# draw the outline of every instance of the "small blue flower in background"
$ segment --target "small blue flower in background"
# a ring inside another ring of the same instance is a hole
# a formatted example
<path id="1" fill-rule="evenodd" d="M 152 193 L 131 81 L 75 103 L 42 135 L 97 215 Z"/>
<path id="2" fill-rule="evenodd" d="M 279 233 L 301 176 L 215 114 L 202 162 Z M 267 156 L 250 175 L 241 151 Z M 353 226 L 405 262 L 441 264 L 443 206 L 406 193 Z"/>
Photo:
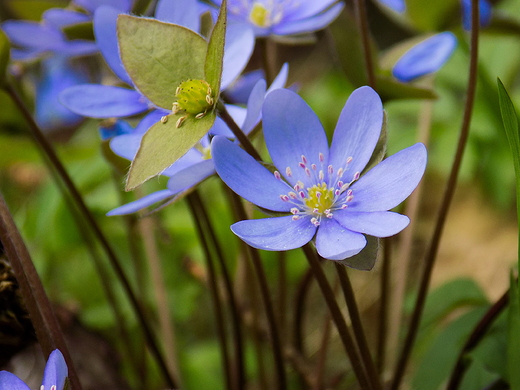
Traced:
<path id="1" fill-rule="evenodd" d="M 405 216 L 388 211 L 402 202 L 418 185 L 426 167 L 426 150 L 423 144 L 416 144 L 384 160 L 365 174 L 360 176 L 370 159 L 379 138 L 383 121 L 383 108 L 379 97 L 370 87 L 362 87 L 353 92 L 341 113 L 330 148 L 323 127 L 310 107 L 294 92 L 283 89 L 273 91 L 266 97 L 263 109 L 264 134 L 267 147 L 277 171 L 272 173 L 235 144 L 223 137 L 215 137 L 212 142 L 212 154 L 217 173 L 230 188 L 245 199 L 267 210 L 290 213 L 286 216 L 241 221 L 231 226 L 232 231 L 245 242 L 255 248 L 274 251 L 294 249 L 303 246 L 314 238 L 317 250 L 322 257 L 332 260 L 341 260 L 358 254 L 366 245 L 365 234 L 377 237 L 387 237 L 398 233 L 408 225 L 409 219 Z"/>
<path id="2" fill-rule="evenodd" d="M 441 68 L 451 56 L 457 45 L 457 38 L 450 32 L 444 32 L 435 35 L 421 42 L 410 49 L 397 61 L 393 68 L 392 72 L 395 78 L 403 82 L 408 82 L 425 75 L 435 72 Z"/>
<path id="3" fill-rule="evenodd" d="M 406 10 L 406 4 L 404 0 L 378 0 L 379 2 L 380 3 L 391 9 L 396 12 L 400 13 L 404 13 Z"/>
<path id="4" fill-rule="evenodd" d="M 68 369 L 63 356 L 61 352 L 56 349 L 49 355 L 43 376 L 42 384 L 39 390 L 63 390 L 65 386 L 67 375 L 68 377 Z M 22 380 L 12 373 L 5 371 L 0 371 L 0 390 L 31 390 Z"/>
<path id="5" fill-rule="evenodd" d="M 164 171 L 162 175 L 169 177 L 167 188 L 150 194 L 142 198 L 119 207 L 106 214 L 109 216 L 122 215 L 136 212 L 161 201 L 171 199 L 198 184 L 216 172 L 209 148 L 209 137 L 205 136 L 201 141 L 199 147 L 193 148 L 171 166 Z M 261 119 L 261 109 L 266 95 L 277 88 L 283 88 L 287 80 L 288 72 L 288 66 L 286 63 L 267 91 L 265 80 L 259 80 L 251 92 L 248 101 L 247 110 L 236 106 L 227 105 L 226 108 L 245 134 L 250 133 Z M 146 116 L 132 132 L 115 137 L 110 142 L 110 146 L 114 153 L 129 160 L 133 160 L 138 149 L 142 137 L 148 128 L 160 119 L 159 114 L 152 112 Z M 210 130 L 211 135 L 219 135 L 231 138 L 234 136 L 221 119 L 217 117 L 215 124 Z M 116 129 L 121 129 L 121 125 L 117 125 Z"/>
<path id="6" fill-rule="evenodd" d="M 484 27 L 488 26 L 491 21 L 492 15 L 492 7 L 491 3 L 487 0 L 479 0 L 479 8 L 480 26 Z M 471 0 L 461 0 L 462 10 L 462 16 L 463 26 L 465 30 L 471 30 L 471 16 L 472 4 Z"/>
<path id="7" fill-rule="evenodd" d="M 235 22 L 244 23 L 253 27 L 256 36 L 280 35 L 287 35 L 313 32 L 324 28 L 336 18 L 343 8 L 344 4 L 335 0 L 228 0 L 228 19 L 230 23 Z M 222 0 L 215 0 L 216 5 L 220 6 Z"/>

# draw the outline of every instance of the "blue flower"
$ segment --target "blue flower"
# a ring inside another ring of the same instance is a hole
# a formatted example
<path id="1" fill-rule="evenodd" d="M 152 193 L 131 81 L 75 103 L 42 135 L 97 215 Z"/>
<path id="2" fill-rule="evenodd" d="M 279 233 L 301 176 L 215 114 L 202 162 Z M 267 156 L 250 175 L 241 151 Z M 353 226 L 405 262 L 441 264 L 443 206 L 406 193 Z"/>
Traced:
<path id="1" fill-rule="evenodd" d="M 480 27 L 486 27 L 491 22 L 492 14 L 492 7 L 491 3 L 487 0 L 479 0 L 479 7 Z M 471 0 L 461 0 L 462 10 L 462 16 L 463 26 L 465 30 L 471 30 L 471 16 L 472 4 Z"/>
<path id="2" fill-rule="evenodd" d="M 409 49 L 395 64 L 392 71 L 394 77 L 403 82 L 407 82 L 430 73 L 435 72 L 441 68 L 451 56 L 457 45 L 457 38 L 450 32 L 443 32 L 430 37 Z"/>
<path id="3" fill-rule="evenodd" d="M 370 87 L 362 87 L 353 92 L 340 115 L 330 149 L 323 127 L 310 107 L 294 92 L 283 89 L 275 90 L 268 95 L 263 106 L 263 118 L 265 142 L 277 171 L 273 173 L 236 145 L 223 137 L 215 137 L 212 143 L 212 154 L 217 172 L 225 183 L 239 195 L 264 209 L 289 214 L 278 217 L 241 221 L 231 226 L 232 231 L 246 243 L 258 249 L 277 251 L 298 248 L 314 239 L 317 250 L 322 257 L 333 260 L 341 260 L 359 253 L 366 245 L 365 234 L 377 237 L 386 237 L 398 233 L 408 225 L 409 219 L 405 216 L 388 211 L 402 202 L 415 188 L 423 175 L 426 164 L 426 150 L 423 144 L 416 144 L 386 159 L 361 176 L 373 153 L 383 125 L 383 108 L 379 97 Z"/>
<path id="4" fill-rule="evenodd" d="M 322 29 L 332 22 L 338 15 L 344 7 L 343 3 L 336 0 L 323 0 L 319 1 L 313 0 L 228 0 L 228 17 L 230 22 L 234 21 L 247 24 L 253 27 L 256 36 L 281 35 L 287 35 L 313 32 Z M 220 6 L 222 0 L 216 0 L 213 2 Z"/>
<path id="5" fill-rule="evenodd" d="M 404 0 L 378 0 L 379 2 L 380 3 L 391 9 L 396 12 L 400 13 L 404 13 L 406 9 L 406 4 Z"/>
<path id="6" fill-rule="evenodd" d="M 44 372 L 42 383 L 40 390 L 63 390 L 65 385 L 68 373 L 68 369 L 62 354 L 57 348 L 49 355 Z M 5 371 L 0 371 L 0 390 L 31 390 L 22 380 L 12 373 Z"/>
<path id="7" fill-rule="evenodd" d="M 169 177 L 167 189 L 157 191 L 137 200 L 111 210 L 107 215 L 111 216 L 129 214 L 139 211 L 156 203 L 172 199 L 198 184 L 216 172 L 209 148 L 209 137 L 205 136 L 200 142 L 199 146 L 191 149 L 182 157 L 161 174 Z M 266 83 L 263 79 L 258 81 L 249 96 L 247 110 L 231 105 L 226 106 L 231 115 L 246 135 L 261 121 L 261 109 L 265 96 L 272 91 L 285 85 L 288 73 L 288 65 L 285 64 L 279 74 L 275 79 L 268 90 L 266 90 Z M 114 137 L 110 142 L 110 146 L 114 153 L 129 160 L 133 160 L 138 149 L 142 137 L 148 128 L 159 119 L 159 114 L 150 113 L 142 120 L 133 132 Z M 217 117 L 215 124 L 210 130 L 211 135 L 222 135 L 230 138 L 234 136 L 221 119 Z M 121 129 L 122 124 L 118 124 L 115 129 Z"/>

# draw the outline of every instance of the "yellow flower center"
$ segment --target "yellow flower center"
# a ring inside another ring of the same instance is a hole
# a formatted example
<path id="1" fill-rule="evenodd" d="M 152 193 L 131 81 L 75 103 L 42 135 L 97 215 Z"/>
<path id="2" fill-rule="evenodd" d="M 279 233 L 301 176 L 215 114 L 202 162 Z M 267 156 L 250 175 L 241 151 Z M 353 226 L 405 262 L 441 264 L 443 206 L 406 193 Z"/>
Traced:
<path id="1" fill-rule="evenodd" d="M 303 201 L 306 206 L 317 214 L 328 214 L 327 209 L 329 213 L 334 204 L 335 199 L 334 190 L 333 188 L 328 188 L 326 183 L 321 183 L 313 186 L 307 189 L 307 196 Z"/>
<path id="2" fill-rule="evenodd" d="M 271 12 L 266 9 L 264 5 L 258 2 L 255 2 L 251 10 L 249 17 L 250 21 L 255 25 L 259 27 L 265 28 L 270 26 L 270 20 Z"/>

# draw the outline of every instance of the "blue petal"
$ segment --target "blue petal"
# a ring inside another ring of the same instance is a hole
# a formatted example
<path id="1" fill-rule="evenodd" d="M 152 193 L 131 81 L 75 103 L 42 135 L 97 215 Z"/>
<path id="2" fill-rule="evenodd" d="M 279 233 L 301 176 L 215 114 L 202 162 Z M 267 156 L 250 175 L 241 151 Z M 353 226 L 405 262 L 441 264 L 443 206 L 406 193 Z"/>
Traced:
<path id="1" fill-rule="evenodd" d="M 309 218 L 302 218 L 298 220 L 292 220 L 292 216 L 283 216 L 285 217 L 268 218 L 262 219 L 241 221 L 236 223 L 231 226 L 231 230 L 246 243 L 254 248 L 272 251 L 283 251 L 298 248 L 309 242 L 313 237 L 317 228 L 310 222 Z"/>
<path id="2" fill-rule="evenodd" d="M 76 56 L 80 56 L 91 55 L 97 52 L 98 48 L 95 42 L 91 41 L 77 39 L 77 40 L 68 41 L 64 41 L 52 48 L 54 52 L 72 57 Z"/>
<path id="3" fill-rule="evenodd" d="M 47 389 L 51 389 L 51 386 L 56 386 L 56 390 L 63 390 L 65 380 L 68 375 L 68 369 L 64 358 L 61 352 L 57 349 L 50 354 L 45 368 L 42 383 L 42 388 Z"/>
<path id="4" fill-rule="evenodd" d="M 221 136 L 217 136 L 213 139 L 211 152 L 215 166 L 217 172 L 223 181 L 235 192 L 247 200 L 264 208 L 276 211 L 290 211 L 291 204 L 280 199 L 280 195 L 288 193 L 291 189 L 287 184 L 275 178 L 274 175 L 238 146 L 225 138 Z"/>
<path id="5" fill-rule="evenodd" d="M 158 20 L 183 26 L 193 31 L 198 32 L 200 27 L 200 17 L 198 4 L 197 0 L 159 0 L 156 7 L 155 16 Z"/>
<path id="6" fill-rule="evenodd" d="M 0 390 L 31 390 L 24 382 L 15 375 L 9 372 L 5 371 L 0 371 Z"/>
<path id="7" fill-rule="evenodd" d="M 373 168 L 351 186 L 354 198 L 350 203 L 348 207 L 354 211 L 386 211 L 396 206 L 406 199 L 417 186 L 422 177 L 425 170 L 427 157 L 426 149 L 423 144 L 418 143 L 399 152 L 387 158 Z"/>
<path id="8" fill-rule="evenodd" d="M 361 251 L 366 245 L 366 239 L 362 234 L 351 231 L 340 225 L 333 219 L 323 218 L 316 234 L 316 247 L 319 254 L 324 258 L 331 260 L 341 260 L 355 255 Z"/>
<path id="9" fill-rule="evenodd" d="M 48 26 L 44 26 L 36 22 L 8 20 L 2 24 L 2 28 L 13 44 L 23 47 L 39 49 L 40 51 L 48 50 L 63 41 L 63 35 L 57 30 Z"/>
<path id="10" fill-rule="evenodd" d="M 399 13 L 404 13 L 406 9 L 406 4 L 404 0 L 377 0 L 381 3 L 393 10 Z"/>
<path id="11" fill-rule="evenodd" d="M 264 76 L 263 70 L 259 69 L 244 74 L 234 82 L 226 88 L 225 94 L 228 99 L 232 102 L 238 104 L 246 104 L 249 96 L 253 88 L 259 80 L 261 80 Z"/>
<path id="12" fill-rule="evenodd" d="M 487 26 L 491 22 L 492 14 L 492 4 L 487 0 L 479 0 L 479 6 L 480 26 L 483 27 Z M 465 30 L 471 30 L 471 14 L 472 4 L 471 0 L 462 0 L 462 8 L 463 26 Z"/>
<path id="13" fill-rule="evenodd" d="M 235 105 L 225 104 L 226 108 L 228 112 L 237 125 L 243 130 L 243 125 L 247 115 L 247 109 Z M 213 125 L 209 131 L 210 134 L 215 135 L 220 135 L 225 136 L 228 138 L 234 138 L 235 136 L 227 125 L 218 115 Z"/>
<path id="14" fill-rule="evenodd" d="M 113 7 L 119 10 L 124 13 L 129 12 L 131 7 L 131 0 L 73 0 L 74 3 L 93 14 L 97 8 L 103 5 L 108 5 Z"/>
<path id="15" fill-rule="evenodd" d="M 320 152 L 324 157 L 324 165 L 328 160 L 328 142 L 322 126 L 317 116 L 301 97 L 289 90 L 283 89 L 277 89 L 268 94 L 265 100 L 262 113 L 265 141 L 274 164 L 293 186 L 298 180 L 304 183 L 310 181 L 304 170 L 298 165 L 304 155 L 308 161 L 308 166 L 314 163 L 321 169 L 319 158 Z M 292 177 L 286 177 L 286 167 L 290 167 L 292 171 Z"/>
<path id="16" fill-rule="evenodd" d="M 381 101 L 377 93 L 371 88 L 366 86 L 357 89 L 351 94 L 344 107 L 339 118 L 334 134 L 331 146 L 329 163 L 337 170 L 345 165 L 347 158 L 352 157 L 352 161 L 348 165 L 348 171 L 344 177 L 346 182 L 351 180 L 356 172 L 361 172 L 368 162 L 373 152 L 379 138 L 381 132 L 383 121 L 383 109 Z"/>
<path id="17" fill-rule="evenodd" d="M 173 192 L 176 193 L 183 191 L 192 187 L 196 185 L 215 173 L 214 162 L 211 159 L 209 160 L 200 161 L 181 171 L 172 176 L 168 182 L 168 189 Z"/>
<path id="18" fill-rule="evenodd" d="M 352 231 L 370 235 L 376 237 L 388 237 L 396 234 L 403 230 L 409 223 L 409 218 L 403 215 L 388 211 L 374 212 L 356 212 L 346 209 L 334 213 L 334 218 L 339 224 Z"/>
<path id="19" fill-rule="evenodd" d="M 243 132 L 247 134 L 253 130 L 255 126 L 260 122 L 261 116 L 262 108 L 266 92 L 266 83 L 263 79 L 258 82 L 252 90 L 247 103 L 247 114 L 242 127 Z"/>
<path id="20" fill-rule="evenodd" d="M 192 166 L 200 163 L 204 160 L 201 152 L 196 149 L 197 148 L 192 148 L 183 156 L 173 164 L 160 174 L 171 177 Z M 214 165 L 211 163 L 212 167 Z"/>
<path id="21" fill-rule="evenodd" d="M 93 24 L 96 41 L 100 51 L 108 65 L 117 76 L 123 81 L 132 86 L 133 84 L 122 63 L 119 52 L 119 48 L 117 38 L 117 18 L 120 13 L 120 11 L 115 8 L 107 6 L 101 6 L 95 11 Z"/>
<path id="22" fill-rule="evenodd" d="M 283 88 L 287 82 L 289 68 L 289 64 L 288 63 L 284 63 L 278 74 L 273 81 L 267 91 L 267 94 L 276 89 Z"/>
<path id="23" fill-rule="evenodd" d="M 172 191 L 165 189 L 167 190 L 163 190 L 155 192 L 135 201 L 126 204 L 116 208 L 112 210 L 105 215 L 109 216 L 124 215 L 134 213 L 147 207 L 153 204 L 166 199 L 175 195 Z"/>
<path id="24" fill-rule="evenodd" d="M 419 77 L 439 70 L 449 58 L 457 45 L 457 38 L 450 32 L 444 32 L 435 35 L 427 39 L 416 45 L 406 52 L 397 62 L 392 70 L 394 77 L 403 82 L 407 82 Z"/>
<path id="25" fill-rule="evenodd" d="M 53 8 L 49 9 L 43 13 L 42 18 L 44 22 L 49 24 L 56 28 L 61 28 L 65 26 L 81 23 L 87 22 L 91 20 L 90 16 L 83 13 L 65 9 L 59 8 Z"/>
<path id="26" fill-rule="evenodd" d="M 283 18 L 283 23 L 289 21 L 297 20 L 301 20 L 312 17 L 320 13 L 337 1 L 338 0 L 324 0 L 316 1 L 308 0 L 306 1 L 299 1 L 297 5 L 291 9 L 289 9 L 284 13 Z"/>
<path id="27" fill-rule="evenodd" d="M 85 84 L 69 88 L 60 95 L 60 99 L 61 103 L 71 110 L 81 115 L 94 118 L 98 118 L 125 117 L 135 115 L 147 111 L 149 108 L 148 104 L 140 93 L 136 91 L 118 87 L 92 84 Z"/>
<path id="28" fill-rule="evenodd" d="M 122 120 L 118 120 L 113 123 L 101 123 L 99 127 L 100 136 L 102 140 L 106 140 L 111 139 L 115 137 L 132 133 L 133 129 L 128 122 Z M 110 121 L 104 121 L 107 122 L 112 122 Z"/>
<path id="29" fill-rule="evenodd" d="M 61 92 L 65 89 L 87 81 L 85 74 L 82 70 L 75 67 L 65 58 L 58 56 L 53 56 L 43 61 L 42 66 L 42 77 L 37 83 L 36 87 L 35 114 L 35 118 L 37 122 L 43 130 L 55 130 L 70 127 L 79 123 L 83 118 L 60 104 L 58 98 Z"/>
<path id="30" fill-rule="evenodd" d="M 221 89 L 223 90 L 233 82 L 242 72 L 249 61 L 255 45 L 255 39 L 253 31 L 250 26 L 243 24 L 230 24 L 227 26 L 225 48 L 223 62 L 223 67 L 221 85 Z"/>
<path id="31" fill-rule="evenodd" d="M 344 7 L 344 3 L 338 3 L 326 11 L 320 14 L 305 20 L 294 21 L 286 23 L 281 23 L 273 26 L 272 30 L 275 35 L 285 35 L 307 33 L 323 29 L 331 23 L 337 17 Z"/>

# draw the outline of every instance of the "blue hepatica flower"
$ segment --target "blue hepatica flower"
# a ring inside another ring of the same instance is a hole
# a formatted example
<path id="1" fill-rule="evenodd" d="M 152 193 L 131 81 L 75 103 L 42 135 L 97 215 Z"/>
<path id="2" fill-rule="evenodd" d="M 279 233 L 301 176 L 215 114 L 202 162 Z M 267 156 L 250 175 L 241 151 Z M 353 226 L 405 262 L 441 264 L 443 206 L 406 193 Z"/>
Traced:
<path id="1" fill-rule="evenodd" d="M 108 216 L 122 215 L 136 212 L 157 203 L 171 199 L 198 184 L 215 173 L 214 163 L 211 157 L 209 145 L 209 137 L 205 136 L 201 141 L 199 146 L 191 149 L 182 157 L 161 174 L 169 177 L 167 189 L 157 191 L 137 200 L 121 206 L 107 213 Z M 247 110 L 231 105 L 227 106 L 227 110 L 246 135 L 261 121 L 261 109 L 266 95 L 275 89 L 283 88 L 286 82 L 288 73 L 288 67 L 286 63 L 267 91 L 265 80 L 258 81 L 249 96 Z M 153 112 L 147 115 L 132 132 L 114 137 L 110 142 L 110 146 L 114 153 L 129 160 L 133 160 L 138 149 L 142 136 L 151 125 L 160 119 L 158 113 Z M 216 123 L 210 130 L 211 135 L 221 135 L 227 137 L 233 137 L 231 132 L 221 119 L 217 117 Z M 113 127 L 115 131 L 124 131 L 126 122 L 122 122 Z"/>
<path id="2" fill-rule="evenodd" d="M 479 0 L 479 7 L 480 27 L 486 27 L 491 22 L 492 14 L 492 7 L 491 3 L 487 0 Z M 471 0 L 461 0 L 462 10 L 462 18 L 463 26 L 465 30 L 471 30 L 471 16 L 472 4 Z"/>
<path id="3" fill-rule="evenodd" d="M 457 38 L 450 32 L 443 32 L 430 37 L 409 49 L 396 63 L 392 71 L 393 75 L 400 81 L 404 82 L 408 82 L 425 75 L 438 71 L 446 62 L 450 57 L 457 45 Z"/>
<path id="4" fill-rule="evenodd" d="M 65 385 L 68 374 L 68 369 L 63 356 L 61 352 L 56 349 L 49 356 L 44 372 L 42 383 L 40 390 L 63 390 Z M 0 390 L 31 390 L 22 380 L 12 373 L 5 371 L 0 371 Z"/>
<path id="5" fill-rule="evenodd" d="M 377 237 L 386 237 L 398 233 L 408 225 L 409 219 L 405 216 L 388 211 L 402 202 L 415 188 L 423 175 L 426 164 L 426 150 L 423 144 L 416 144 L 386 159 L 361 176 L 370 159 L 379 138 L 383 122 L 383 108 L 379 97 L 370 87 L 362 87 L 353 92 L 341 113 L 330 148 L 323 128 L 311 108 L 294 92 L 282 88 L 267 95 L 263 108 L 264 137 L 276 170 L 273 174 L 238 146 L 223 137 L 215 137 L 212 143 L 212 154 L 217 172 L 225 183 L 240 196 L 265 209 L 289 214 L 278 217 L 241 221 L 231 226 L 232 231 L 248 244 L 256 248 L 275 251 L 293 249 L 303 246 L 314 238 L 317 250 L 322 257 L 332 260 L 342 260 L 358 253 L 366 246 L 365 234 Z"/>
<path id="6" fill-rule="evenodd" d="M 256 36 L 280 35 L 288 35 L 313 32 L 324 28 L 336 18 L 343 8 L 343 3 L 335 0 L 228 0 L 228 17 L 230 22 L 238 22 L 250 25 L 254 28 Z M 222 0 L 217 0 L 213 2 L 220 6 Z"/>

